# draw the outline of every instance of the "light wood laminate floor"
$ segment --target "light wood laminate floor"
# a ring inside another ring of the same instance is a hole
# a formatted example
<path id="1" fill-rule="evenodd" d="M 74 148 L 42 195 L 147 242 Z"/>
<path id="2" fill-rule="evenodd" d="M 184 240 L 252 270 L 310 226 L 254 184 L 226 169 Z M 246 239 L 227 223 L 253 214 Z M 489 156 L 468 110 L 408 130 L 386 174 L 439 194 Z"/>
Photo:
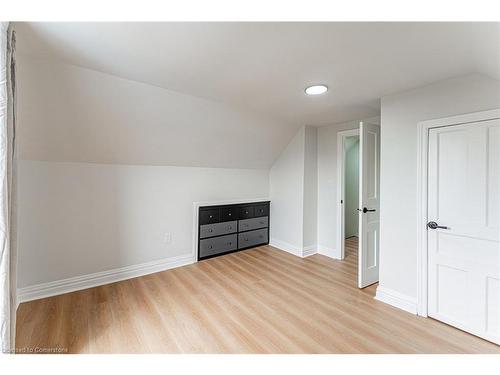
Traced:
<path id="1" fill-rule="evenodd" d="M 500 347 L 434 320 L 415 316 L 373 299 L 376 285 L 360 290 L 356 287 L 357 269 L 357 238 L 347 240 L 347 255 L 345 261 L 337 261 L 321 255 L 315 255 L 302 259 L 268 246 L 264 246 L 215 258 L 184 267 L 103 286 L 21 304 L 18 311 L 16 347 L 21 348 L 62 348 L 71 353 L 336 353 L 500 353 Z"/>

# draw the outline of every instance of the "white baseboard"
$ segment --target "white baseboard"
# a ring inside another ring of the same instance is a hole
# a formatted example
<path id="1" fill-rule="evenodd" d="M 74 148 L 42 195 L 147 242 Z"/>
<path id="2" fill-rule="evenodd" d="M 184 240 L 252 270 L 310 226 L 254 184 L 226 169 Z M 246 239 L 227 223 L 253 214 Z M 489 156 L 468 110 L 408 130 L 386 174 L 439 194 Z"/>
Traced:
<path id="1" fill-rule="evenodd" d="M 321 245 L 318 245 L 317 248 L 317 253 L 322 255 L 330 257 L 336 259 L 340 259 L 340 255 L 337 253 L 336 249 Z"/>
<path id="2" fill-rule="evenodd" d="M 271 238 L 269 245 L 290 253 L 294 255 L 302 258 L 307 257 L 313 255 L 317 253 L 317 245 L 312 245 L 305 247 L 299 247 L 283 241 Z"/>
<path id="3" fill-rule="evenodd" d="M 195 259 L 192 254 L 180 256 L 172 257 L 146 263 L 119 268 L 55 281 L 44 283 L 17 289 L 17 304 L 38 299 L 67 293 L 75 291 L 94 287 L 162 271 L 194 263 Z"/>
<path id="4" fill-rule="evenodd" d="M 376 292 L 375 299 L 416 315 L 417 315 L 417 302 L 416 298 L 413 298 L 393 290 L 378 286 Z"/>
<path id="5" fill-rule="evenodd" d="M 302 253 L 302 257 L 307 257 L 313 255 L 317 253 L 317 247 L 316 245 L 312 245 L 310 246 L 304 247 Z"/>
<path id="6" fill-rule="evenodd" d="M 269 245 L 290 253 L 296 256 L 302 257 L 303 255 L 303 249 L 296 246 L 283 241 L 271 238 L 270 241 Z"/>

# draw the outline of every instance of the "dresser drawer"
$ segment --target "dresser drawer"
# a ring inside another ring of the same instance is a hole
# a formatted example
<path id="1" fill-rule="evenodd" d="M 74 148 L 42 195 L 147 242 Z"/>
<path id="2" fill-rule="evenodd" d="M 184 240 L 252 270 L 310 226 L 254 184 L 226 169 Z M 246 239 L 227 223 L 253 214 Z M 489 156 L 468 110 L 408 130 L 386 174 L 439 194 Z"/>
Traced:
<path id="1" fill-rule="evenodd" d="M 263 228 L 265 229 L 260 229 L 252 231 L 241 233 L 238 234 L 238 248 L 240 249 L 267 243 L 268 241 L 268 228 Z"/>
<path id="2" fill-rule="evenodd" d="M 213 255 L 230 251 L 237 249 L 237 234 L 233 234 L 224 236 L 211 238 L 200 240 L 199 257 L 201 258 Z"/>
<path id="3" fill-rule="evenodd" d="M 220 209 L 220 221 L 228 221 L 237 220 L 238 216 L 238 208 L 233 206 L 234 207 L 224 207 Z"/>
<path id="4" fill-rule="evenodd" d="M 239 219 L 243 219 L 252 218 L 254 217 L 254 207 L 252 206 L 243 206 L 245 207 L 241 207 L 239 213 Z"/>
<path id="5" fill-rule="evenodd" d="M 200 210 L 199 215 L 199 221 L 200 225 L 215 223 L 220 221 L 219 218 L 219 208 L 215 209 Z"/>
<path id="6" fill-rule="evenodd" d="M 259 217 L 268 216 L 269 214 L 269 205 L 267 204 L 263 205 L 259 205 L 254 207 L 254 215 L 255 217 Z"/>
<path id="7" fill-rule="evenodd" d="M 235 233 L 237 230 L 237 221 L 227 221 L 229 222 L 224 222 L 212 224 L 206 224 L 200 226 L 200 239 L 210 237 L 226 234 Z"/>
<path id="8" fill-rule="evenodd" d="M 238 230 L 239 232 L 252 230 L 262 228 L 268 227 L 268 216 L 264 216 L 266 217 L 261 217 L 253 218 L 249 219 L 239 220 L 238 225 Z"/>

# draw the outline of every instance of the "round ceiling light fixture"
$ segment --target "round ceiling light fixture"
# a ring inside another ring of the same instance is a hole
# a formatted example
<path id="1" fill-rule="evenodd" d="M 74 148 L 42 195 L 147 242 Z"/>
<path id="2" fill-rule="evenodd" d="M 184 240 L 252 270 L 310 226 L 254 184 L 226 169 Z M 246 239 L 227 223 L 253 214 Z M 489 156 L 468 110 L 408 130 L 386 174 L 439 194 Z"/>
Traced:
<path id="1" fill-rule="evenodd" d="M 325 85 L 321 84 L 319 85 L 314 85 L 310 86 L 305 89 L 305 93 L 308 95 L 320 95 L 325 93 L 328 91 L 328 87 Z"/>

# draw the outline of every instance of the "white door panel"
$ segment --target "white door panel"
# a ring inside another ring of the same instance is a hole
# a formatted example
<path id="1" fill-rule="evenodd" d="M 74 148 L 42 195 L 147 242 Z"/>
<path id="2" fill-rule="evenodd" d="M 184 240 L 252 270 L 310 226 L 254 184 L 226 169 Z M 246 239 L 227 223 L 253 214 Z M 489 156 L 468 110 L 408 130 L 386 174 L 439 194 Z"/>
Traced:
<path id="1" fill-rule="evenodd" d="M 360 191 L 359 196 L 359 207 L 361 211 L 364 208 L 375 211 L 364 212 L 359 211 L 359 243 L 358 286 L 362 288 L 377 282 L 379 278 L 379 203 L 380 150 L 380 127 L 378 126 L 366 123 L 360 123 L 360 166 L 359 171 L 360 175 L 359 180 Z"/>
<path id="2" fill-rule="evenodd" d="M 499 223 L 500 199 L 500 120 L 492 120 L 474 123 L 430 129 L 429 133 L 428 196 L 428 220 L 448 229 L 428 229 L 428 315 L 500 344 L 499 308 L 500 294 L 500 227 Z"/>

